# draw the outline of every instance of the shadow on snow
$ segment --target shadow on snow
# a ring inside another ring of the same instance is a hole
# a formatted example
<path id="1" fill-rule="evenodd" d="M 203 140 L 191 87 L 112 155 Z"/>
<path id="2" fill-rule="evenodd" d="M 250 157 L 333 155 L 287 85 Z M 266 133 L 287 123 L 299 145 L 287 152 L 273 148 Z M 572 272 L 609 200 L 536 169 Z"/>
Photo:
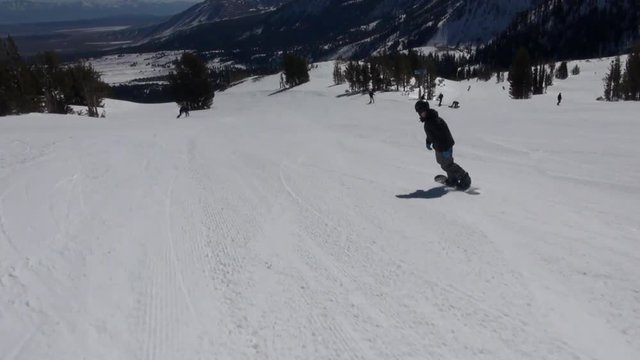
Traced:
<path id="1" fill-rule="evenodd" d="M 456 192 L 460 191 L 470 195 L 480 195 L 480 192 L 477 192 L 478 188 L 472 187 L 464 191 L 447 188 L 446 186 L 438 186 L 440 187 L 435 187 L 426 191 L 424 190 L 417 190 L 410 194 L 396 195 L 397 198 L 404 199 L 432 199 L 439 198 L 450 192 Z"/>
<path id="2" fill-rule="evenodd" d="M 445 186 L 439 186 L 426 191 L 422 190 L 417 190 L 410 194 L 396 195 L 397 198 L 404 199 L 432 199 L 441 197 L 450 191 L 448 191 Z"/>

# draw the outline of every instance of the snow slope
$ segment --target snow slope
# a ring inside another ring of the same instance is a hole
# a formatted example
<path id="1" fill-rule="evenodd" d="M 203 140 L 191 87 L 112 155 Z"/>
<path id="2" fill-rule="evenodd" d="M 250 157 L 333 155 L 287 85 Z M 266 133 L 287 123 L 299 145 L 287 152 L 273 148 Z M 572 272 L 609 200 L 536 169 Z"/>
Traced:
<path id="1" fill-rule="evenodd" d="M 108 119 L 34 114 L 0 119 L 0 359 L 583 359 L 630 360 L 640 358 L 640 194 L 639 103 L 597 103 L 606 60 L 581 63 L 582 74 L 557 83 L 547 94 L 528 101 L 509 100 L 500 83 L 448 82 L 441 88 L 447 104 L 457 98 L 461 109 L 438 108 L 456 137 L 455 158 L 473 176 L 473 192 L 449 192 L 431 179 L 441 171 L 424 145 L 424 136 L 413 109 L 415 98 L 393 93 L 376 94 L 376 105 L 366 105 L 368 96 L 344 96 L 344 86 L 331 86 L 332 63 L 324 63 L 311 73 L 312 82 L 278 94 L 279 76 L 252 79 L 217 95 L 213 108 L 179 120 L 175 104 L 149 105 L 107 101 Z M 563 104 L 555 106 L 558 91 L 564 94 Z"/>
<path id="2" fill-rule="evenodd" d="M 142 79 L 157 78 L 168 75 L 174 68 L 173 62 L 181 56 L 184 51 L 168 51 L 165 52 L 130 54 L 110 55 L 97 58 L 88 59 L 88 62 L 102 75 L 102 80 L 111 85 L 119 85 L 129 83 L 137 79 Z"/>

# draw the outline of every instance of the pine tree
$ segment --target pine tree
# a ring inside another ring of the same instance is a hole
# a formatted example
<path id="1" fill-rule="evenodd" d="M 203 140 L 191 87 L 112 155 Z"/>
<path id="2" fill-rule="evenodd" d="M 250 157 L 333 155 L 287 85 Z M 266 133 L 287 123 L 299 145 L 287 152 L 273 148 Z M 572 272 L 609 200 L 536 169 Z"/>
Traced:
<path id="1" fill-rule="evenodd" d="M 65 73 L 69 83 L 64 89 L 64 100 L 74 104 L 87 106 L 87 112 L 90 117 L 99 117 L 98 108 L 103 106 L 103 99 L 108 93 L 109 89 L 108 85 L 101 81 L 101 75 L 89 64 L 84 62 L 80 62 L 66 69 Z"/>
<path id="2" fill-rule="evenodd" d="M 356 62 L 350 61 L 347 65 L 344 72 L 345 79 L 349 85 L 350 91 L 354 91 L 356 89 L 357 85 L 357 79 L 358 65 Z"/>
<path id="3" fill-rule="evenodd" d="M 610 66 L 609 71 L 605 76 L 603 79 L 604 87 L 604 98 L 607 102 L 612 100 L 612 74 L 611 76 L 613 69 L 613 62 L 611 62 Z"/>
<path id="4" fill-rule="evenodd" d="M 69 85 L 68 79 L 60 65 L 59 59 L 56 53 L 52 52 L 46 52 L 41 55 L 41 67 L 39 71 L 44 93 L 45 107 L 46 111 L 50 113 L 65 114 L 71 112 L 70 103 L 66 96 L 68 93 L 67 89 Z"/>
<path id="5" fill-rule="evenodd" d="M 12 87 L 11 86 L 13 82 L 11 78 L 9 69 L 8 60 L 5 50 L 5 45 L 4 41 L 0 37 L 0 116 L 5 116 L 11 114 L 12 110 L 11 102 L 9 97 L 12 91 Z"/>
<path id="6" fill-rule="evenodd" d="M 626 63 L 625 70 L 623 77 L 623 81 L 624 97 L 627 100 L 631 100 L 640 101 L 640 45 L 637 45 L 632 51 L 629 55 Z"/>
<path id="7" fill-rule="evenodd" d="M 547 87 L 545 86 L 547 75 L 546 71 L 546 67 L 542 63 L 540 66 L 539 64 L 540 70 L 538 81 L 540 92 L 541 94 L 546 92 Z"/>
<path id="8" fill-rule="evenodd" d="M 548 69 L 547 74 L 545 77 L 545 89 L 553 85 L 553 82 L 555 70 L 555 63 L 551 63 L 548 65 Z"/>
<path id="9" fill-rule="evenodd" d="M 383 72 L 381 71 L 381 67 L 377 64 L 373 63 L 370 66 L 370 72 L 372 88 L 373 90 L 378 91 L 382 89 L 384 85 L 384 83 Z"/>
<path id="10" fill-rule="evenodd" d="M 572 68 L 571 73 L 571 74 L 575 76 L 575 75 L 579 75 L 580 73 L 580 68 L 577 64 Z"/>
<path id="11" fill-rule="evenodd" d="M 3 87 L 4 89 L 6 106 L 9 110 L 9 113 L 19 113 L 38 112 L 42 110 L 42 100 L 41 102 L 42 90 L 37 75 L 34 73 L 33 68 L 24 62 L 13 39 L 9 36 L 6 41 L 1 43 L 0 54 L 4 75 L 6 82 Z"/>
<path id="12" fill-rule="evenodd" d="M 622 79 L 620 58 L 616 57 L 611 63 L 608 72 L 603 80 L 604 82 L 604 96 L 605 100 L 610 101 L 616 101 L 620 99 L 622 94 L 622 90 L 621 77 Z"/>
<path id="13" fill-rule="evenodd" d="M 563 61 L 557 69 L 555 77 L 558 79 L 563 80 L 568 78 L 568 71 L 567 62 L 565 61 Z"/>
<path id="14" fill-rule="evenodd" d="M 533 81 L 532 88 L 532 94 L 534 95 L 538 95 L 542 93 L 542 91 L 539 87 L 538 78 L 539 80 L 539 66 L 534 66 L 532 72 L 532 77 Z"/>
<path id="15" fill-rule="evenodd" d="M 508 75 L 508 79 L 510 83 L 510 94 L 513 99 L 527 99 L 531 97 L 532 83 L 532 78 L 530 60 L 528 52 L 525 48 L 521 48 L 516 55 Z"/>
<path id="16" fill-rule="evenodd" d="M 371 73 L 370 66 L 368 63 L 364 63 L 362 66 L 361 76 L 360 81 L 360 89 L 364 91 L 364 90 L 368 89 L 371 81 Z"/>
<path id="17" fill-rule="evenodd" d="M 285 53 L 283 57 L 283 70 L 287 84 L 291 87 L 297 86 L 301 84 L 309 81 L 308 64 L 306 60 L 302 57 L 291 53 Z"/>
<path id="18" fill-rule="evenodd" d="M 169 74 L 169 82 L 175 102 L 181 106 L 185 106 L 192 110 L 196 110 L 209 109 L 213 103 L 213 99 L 215 95 L 211 78 L 211 73 L 206 64 L 200 57 L 192 53 L 185 52 L 176 63 L 175 70 Z"/>
<path id="19" fill-rule="evenodd" d="M 432 58 L 427 58 L 423 65 L 426 72 L 424 76 L 424 80 L 425 92 L 428 99 L 433 99 L 435 95 L 436 81 L 437 75 L 437 67 L 435 62 Z"/>
<path id="20" fill-rule="evenodd" d="M 335 61 L 334 65 L 333 76 L 334 84 L 337 85 L 343 84 L 345 81 L 341 66 L 339 61 Z"/>
<path id="21" fill-rule="evenodd" d="M 612 70 L 611 75 L 611 101 L 617 101 L 623 98 L 622 89 L 622 70 L 621 61 L 619 56 L 617 56 L 614 61 Z"/>

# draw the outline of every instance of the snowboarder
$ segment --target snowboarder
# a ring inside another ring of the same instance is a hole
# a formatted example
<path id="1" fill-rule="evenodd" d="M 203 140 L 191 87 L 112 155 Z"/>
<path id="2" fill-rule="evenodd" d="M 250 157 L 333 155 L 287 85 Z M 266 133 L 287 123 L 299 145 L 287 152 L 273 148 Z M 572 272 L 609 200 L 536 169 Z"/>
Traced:
<path id="1" fill-rule="evenodd" d="M 426 134 L 426 148 L 430 151 L 435 149 L 436 161 L 447 174 L 446 185 L 455 187 L 462 190 L 468 189 L 472 183 L 469 175 L 464 169 L 454 162 L 453 155 L 453 146 L 455 142 L 445 121 L 439 117 L 437 111 L 430 109 L 429 104 L 425 101 L 417 101 L 415 104 L 415 111 L 419 114 L 420 120 L 424 125 L 424 130 Z"/>
<path id="2" fill-rule="evenodd" d="M 438 97 L 439 102 L 438 106 L 440 107 L 442 104 L 443 99 L 443 95 L 441 92 Z"/>
<path id="3" fill-rule="evenodd" d="M 369 94 L 370 100 L 368 104 L 376 103 L 375 102 L 374 97 L 374 93 L 373 89 L 369 89 Z"/>
<path id="4" fill-rule="evenodd" d="M 453 101 L 451 105 L 448 107 L 456 109 L 459 108 L 459 102 L 457 101 Z"/>
<path id="5" fill-rule="evenodd" d="M 179 115 L 176 117 L 179 118 L 184 114 L 185 114 L 185 117 L 189 117 L 189 108 L 186 106 L 181 106 L 179 110 Z"/>
<path id="6" fill-rule="evenodd" d="M 562 100 L 562 95 L 563 94 L 559 93 L 557 98 L 558 102 L 557 100 L 557 106 L 559 106 Z"/>

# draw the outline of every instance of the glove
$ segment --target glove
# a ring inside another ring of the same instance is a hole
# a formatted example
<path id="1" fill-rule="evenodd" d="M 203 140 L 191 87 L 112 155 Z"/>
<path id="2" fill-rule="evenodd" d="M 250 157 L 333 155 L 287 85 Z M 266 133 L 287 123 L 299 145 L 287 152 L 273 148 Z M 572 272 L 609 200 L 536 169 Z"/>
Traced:
<path id="1" fill-rule="evenodd" d="M 426 147 L 430 152 L 432 149 L 432 145 L 431 143 L 427 141 L 426 143 Z"/>

